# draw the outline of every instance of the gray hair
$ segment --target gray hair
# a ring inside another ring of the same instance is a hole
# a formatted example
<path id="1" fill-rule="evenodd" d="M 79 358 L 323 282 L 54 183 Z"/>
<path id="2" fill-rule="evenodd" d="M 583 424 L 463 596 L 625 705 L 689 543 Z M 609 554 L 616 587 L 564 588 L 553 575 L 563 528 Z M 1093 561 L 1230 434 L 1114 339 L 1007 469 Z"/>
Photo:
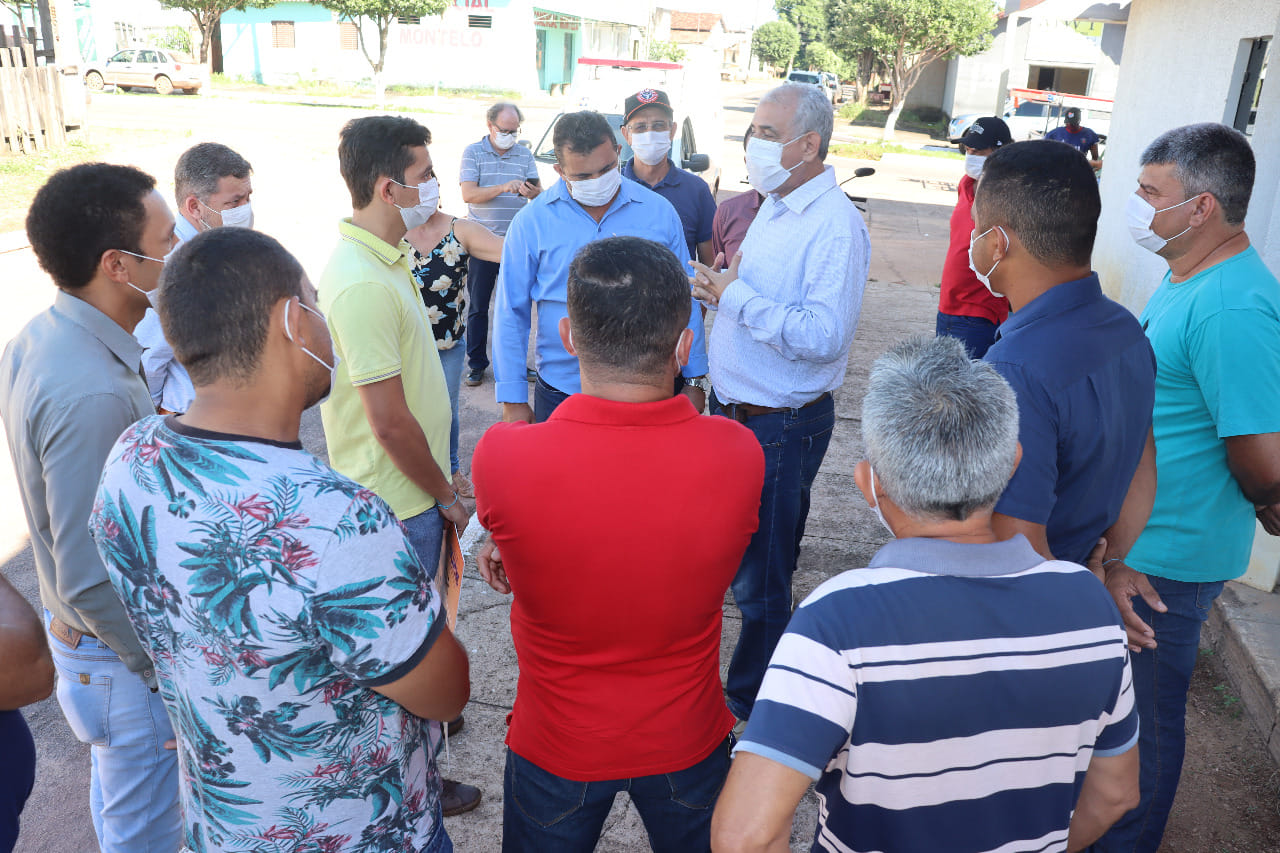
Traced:
<path id="1" fill-rule="evenodd" d="M 793 108 L 793 119 L 792 131 L 797 136 L 805 133 L 816 132 L 820 135 L 819 160 L 825 160 L 833 131 L 833 112 L 831 103 L 823 88 L 805 83 L 787 82 L 771 90 L 761 98 L 761 103 L 779 101 L 789 101 Z"/>
<path id="2" fill-rule="evenodd" d="M 519 122 L 523 123 L 523 115 L 520 109 L 515 103 L 507 101 L 501 101 L 492 105 L 486 112 L 486 119 L 488 123 L 495 124 L 498 118 L 504 111 L 509 109 L 514 111 Z"/>
<path id="3" fill-rule="evenodd" d="M 1017 451 L 1019 417 L 1015 396 L 1010 386 L 988 363 L 970 360 L 961 341 L 950 337 L 920 338 L 902 342 L 874 362 L 862 408 L 862 431 L 867 454 L 884 491 L 901 510 L 914 518 L 964 520 L 977 510 L 995 505 L 1013 472 Z"/>
<path id="4" fill-rule="evenodd" d="M 1140 166 L 1172 164 L 1187 199 L 1206 192 L 1212 194 L 1222 208 L 1226 222 L 1232 225 L 1242 224 L 1246 216 L 1255 177 L 1255 158 L 1247 139 L 1239 130 L 1216 123 L 1200 123 L 1180 127 L 1167 131 L 1150 144 L 1141 155 Z"/>
<path id="5" fill-rule="evenodd" d="M 220 179 L 224 177 L 248 178 L 252 171 L 250 163 L 238 153 L 223 144 L 208 142 L 193 146 L 181 155 L 175 167 L 175 197 L 179 208 L 188 196 L 193 196 L 204 202 L 217 191 Z"/>

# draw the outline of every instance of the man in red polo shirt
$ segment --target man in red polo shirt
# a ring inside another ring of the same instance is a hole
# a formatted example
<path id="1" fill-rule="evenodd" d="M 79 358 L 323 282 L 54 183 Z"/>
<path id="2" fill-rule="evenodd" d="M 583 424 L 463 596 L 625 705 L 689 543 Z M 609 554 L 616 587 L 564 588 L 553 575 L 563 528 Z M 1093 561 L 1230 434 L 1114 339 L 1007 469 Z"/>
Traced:
<path id="1" fill-rule="evenodd" d="M 960 138 L 951 140 L 965 152 L 965 173 L 958 186 L 958 200 L 950 220 L 950 242 L 942 274 L 940 299 L 935 335 L 955 337 L 964 343 L 972 359 L 981 358 L 994 341 L 996 329 L 1009 315 L 1009 301 L 981 281 L 991 270 L 974 270 L 970 258 L 970 244 L 973 237 L 974 222 L 971 211 L 977 182 L 987 157 L 997 149 L 1013 141 L 1006 122 L 996 117 L 982 117 L 977 119 Z"/>
<path id="2" fill-rule="evenodd" d="M 686 397 L 671 392 L 693 342 L 688 323 L 689 282 L 682 265 L 670 250 L 648 240 L 619 236 L 591 243 L 578 252 L 568 274 L 568 317 L 559 323 L 565 349 L 579 358 L 583 391 L 568 398 L 544 424 L 496 423 L 477 444 L 472 466 L 480 520 L 493 536 L 479 557 L 481 575 L 500 593 L 512 592 L 511 628 L 521 674 L 510 722 L 504 786 L 504 851 L 592 851 L 618 790 L 630 793 L 656 851 L 709 850 L 710 816 L 730 763 L 734 718 L 726 706 L 718 674 L 723 600 L 756 526 L 764 473 L 763 453 L 751 431 L 728 419 L 701 417 Z"/>

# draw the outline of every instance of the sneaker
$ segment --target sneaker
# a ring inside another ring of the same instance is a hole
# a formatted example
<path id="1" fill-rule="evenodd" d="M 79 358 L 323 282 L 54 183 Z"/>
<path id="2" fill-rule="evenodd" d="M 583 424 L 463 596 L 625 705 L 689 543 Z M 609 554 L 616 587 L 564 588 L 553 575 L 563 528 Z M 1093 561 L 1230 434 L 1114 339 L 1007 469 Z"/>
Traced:
<path id="1" fill-rule="evenodd" d="M 484 369 L 472 369 L 467 374 L 464 381 L 467 386 L 474 387 L 482 384 L 484 375 Z"/>
<path id="2" fill-rule="evenodd" d="M 453 474 L 452 481 L 452 489 L 459 496 L 466 499 L 474 499 L 474 490 L 473 485 L 469 478 L 459 470 Z"/>
<path id="3" fill-rule="evenodd" d="M 440 799 L 443 815 L 449 817 L 465 813 L 477 808 L 482 798 L 481 792 L 477 787 L 452 780 L 443 779 Z"/>

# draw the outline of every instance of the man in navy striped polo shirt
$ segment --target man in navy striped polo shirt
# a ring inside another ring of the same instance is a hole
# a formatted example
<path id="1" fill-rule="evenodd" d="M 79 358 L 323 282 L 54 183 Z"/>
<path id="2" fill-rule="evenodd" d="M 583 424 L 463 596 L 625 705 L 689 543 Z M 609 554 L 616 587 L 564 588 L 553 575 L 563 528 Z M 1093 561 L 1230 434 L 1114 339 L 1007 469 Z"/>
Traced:
<path id="1" fill-rule="evenodd" d="M 1075 563 L 1043 560 L 1022 535 L 998 542 L 991 528 L 991 512 L 1019 458 L 1017 405 L 1011 387 L 988 365 L 969 360 L 960 341 L 946 337 L 903 343 L 875 362 L 861 413 L 867 458 L 856 466 L 853 479 L 882 522 L 897 538 L 878 551 L 869 568 L 846 572 L 822 584 L 797 610 L 773 656 L 713 819 L 713 848 L 718 851 L 787 850 L 795 808 L 813 780 L 821 803 L 813 851 L 978 852 L 1081 851 L 1138 800 L 1137 724 L 1124 630 L 1109 593 L 1087 569 Z"/>

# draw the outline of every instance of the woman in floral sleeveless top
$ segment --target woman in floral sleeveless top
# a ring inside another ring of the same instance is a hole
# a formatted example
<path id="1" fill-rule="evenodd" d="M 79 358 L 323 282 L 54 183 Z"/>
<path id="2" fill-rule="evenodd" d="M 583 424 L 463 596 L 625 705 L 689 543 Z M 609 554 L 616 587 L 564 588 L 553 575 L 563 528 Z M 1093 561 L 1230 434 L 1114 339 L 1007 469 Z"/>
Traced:
<path id="1" fill-rule="evenodd" d="M 466 273 L 469 254 L 491 262 L 501 261 L 502 239 L 481 225 L 437 211 L 425 224 L 408 232 L 406 238 L 413 247 L 412 271 L 430 318 L 449 392 L 452 415 L 450 442 L 450 459 L 453 490 L 463 497 L 472 498 L 474 494 L 469 478 L 461 471 L 458 454 L 459 434 L 459 393 L 465 358 L 465 324 L 467 309 Z"/>

